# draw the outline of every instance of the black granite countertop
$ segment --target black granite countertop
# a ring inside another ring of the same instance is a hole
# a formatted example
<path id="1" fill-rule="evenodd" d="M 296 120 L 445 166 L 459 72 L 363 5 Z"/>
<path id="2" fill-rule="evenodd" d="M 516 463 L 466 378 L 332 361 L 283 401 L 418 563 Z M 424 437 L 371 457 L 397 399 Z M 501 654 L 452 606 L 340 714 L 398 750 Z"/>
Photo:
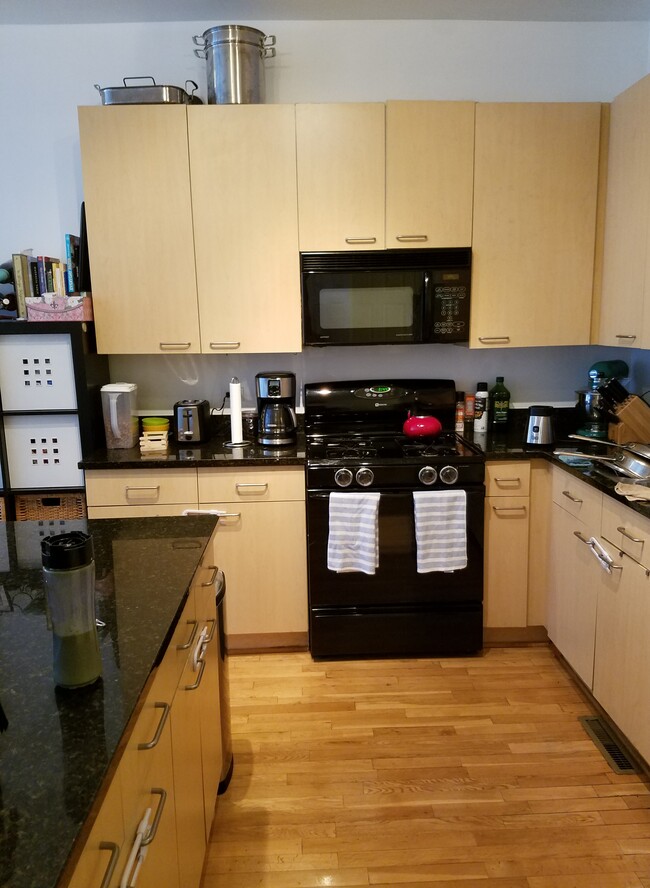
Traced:
<path id="1" fill-rule="evenodd" d="M 217 521 L 213 516 L 195 517 L 0 523 L 0 700 L 8 721 L 8 729 L 0 735 L 0 885 L 4 888 L 54 888 L 98 792 L 151 670 L 161 657 L 186 598 L 190 583 Z M 48 625 L 42 580 L 40 541 L 45 534 L 80 529 L 92 534 L 95 552 L 97 616 L 105 625 L 99 629 L 103 677 L 88 688 L 64 691 L 55 687 L 52 675 L 52 637 Z"/>

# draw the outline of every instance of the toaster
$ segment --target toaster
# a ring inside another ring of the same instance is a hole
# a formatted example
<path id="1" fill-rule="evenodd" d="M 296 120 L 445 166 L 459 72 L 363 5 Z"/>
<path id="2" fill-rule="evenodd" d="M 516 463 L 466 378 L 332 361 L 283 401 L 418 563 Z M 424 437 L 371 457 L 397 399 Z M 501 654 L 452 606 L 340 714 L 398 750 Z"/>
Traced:
<path id="1" fill-rule="evenodd" d="M 192 400 L 181 400 L 174 404 L 173 418 L 174 436 L 176 442 L 181 443 L 191 442 L 198 443 L 206 441 L 210 438 L 209 424 L 210 416 L 210 406 L 207 400 Z"/>

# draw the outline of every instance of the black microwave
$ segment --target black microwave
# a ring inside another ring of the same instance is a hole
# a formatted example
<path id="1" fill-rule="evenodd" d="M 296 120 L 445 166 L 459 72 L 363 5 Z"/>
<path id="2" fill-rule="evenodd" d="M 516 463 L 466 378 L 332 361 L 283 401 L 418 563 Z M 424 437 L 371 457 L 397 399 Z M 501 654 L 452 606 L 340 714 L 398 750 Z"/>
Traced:
<path id="1" fill-rule="evenodd" d="M 471 257 L 471 248 L 301 253 L 301 275 L 303 344 L 313 346 L 418 343 L 456 343 L 469 341 Z"/>

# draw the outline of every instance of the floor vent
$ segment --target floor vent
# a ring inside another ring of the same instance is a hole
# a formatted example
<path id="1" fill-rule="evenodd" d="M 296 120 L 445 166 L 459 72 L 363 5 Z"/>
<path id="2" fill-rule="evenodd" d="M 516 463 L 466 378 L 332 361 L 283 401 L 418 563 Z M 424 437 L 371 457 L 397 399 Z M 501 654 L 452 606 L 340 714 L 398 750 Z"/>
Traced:
<path id="1" fill-rule="evenodd" d="M 638 773 L 639 770 L 633 762 L 628 758 L 601 719 L 594 716 L 578 717 L 583 727 L 615 772 L 621 774 Z"/>

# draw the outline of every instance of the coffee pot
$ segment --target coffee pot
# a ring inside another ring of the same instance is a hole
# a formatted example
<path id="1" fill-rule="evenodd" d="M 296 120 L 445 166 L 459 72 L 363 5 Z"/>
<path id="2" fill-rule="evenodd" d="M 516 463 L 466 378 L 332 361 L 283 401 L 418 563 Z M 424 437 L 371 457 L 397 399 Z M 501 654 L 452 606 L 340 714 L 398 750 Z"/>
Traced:
<path id="1" fill-rule="evenodd" d="M 260 373 L 256 375 L 256 387 L 258 418 L 257 440 L 259 444 L 272 447 L 292 446 L 296 442 L 295 387 L 295 374 L 288 372 L 280 371 L 273 373 Z"/>

